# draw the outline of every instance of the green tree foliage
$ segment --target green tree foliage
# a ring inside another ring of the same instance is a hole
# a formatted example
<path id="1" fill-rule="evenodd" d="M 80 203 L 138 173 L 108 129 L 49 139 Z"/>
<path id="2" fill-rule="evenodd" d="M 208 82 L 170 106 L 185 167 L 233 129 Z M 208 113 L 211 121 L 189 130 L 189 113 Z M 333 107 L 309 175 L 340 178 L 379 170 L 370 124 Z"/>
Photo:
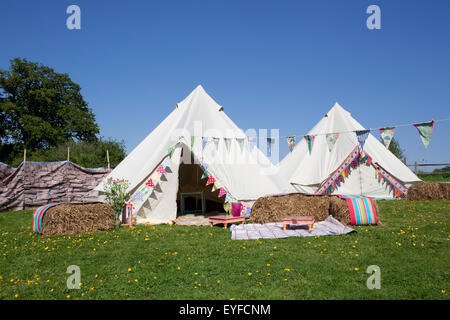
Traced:
<path id="1" fill-rule="evenodd" d="M 33 151 L 27 152 L 27 161 L 51 162 L 56 161 L 62 161 L 67 160 L 68 147 L 69 149 L 70 161 L 87 168 L 107 167 L 107 149 L 109 153 L 110 165 L 113 167 L 122 161 L 126 155 L 124 141 L 118 142 L 111 139 L 100 139 L 94 142 L 70 141 L 45 150 L 41 149 Z M 16 168 L 23 160 L 23 152 L 3 162 L 7 163 Z"/>
<path id="2" fill-rule="evenodd" d="M 16 58 L 11 60 L 10 70 L 0 70 L 0 141 L 1 145 L 0 152 L 22 152 L 23 148 L 32 151 L 40 149 L 46 150 L 72 140 L 79 141 L 94 142 L 98 140 L 99 127 L 95 121 L 95 116 L 84 100 L 80 92 L 80 86 L 72 81 L 68 75 L 55 72 L 52 68 L 34 62 L 30 62 L 25 59 Z M 4 154 L 0 154 L 0 159 L 4 158 Z"/>
<path id="3" fill-rule="evenodd" d="M 404 163 L 406 163 L 406 158 L 404 154 L 404 150 L 400 147 L 399 141 L 394 138 L 393 138 L 389 146 L 388 150 L 390 151 L 399 159 Z"/>

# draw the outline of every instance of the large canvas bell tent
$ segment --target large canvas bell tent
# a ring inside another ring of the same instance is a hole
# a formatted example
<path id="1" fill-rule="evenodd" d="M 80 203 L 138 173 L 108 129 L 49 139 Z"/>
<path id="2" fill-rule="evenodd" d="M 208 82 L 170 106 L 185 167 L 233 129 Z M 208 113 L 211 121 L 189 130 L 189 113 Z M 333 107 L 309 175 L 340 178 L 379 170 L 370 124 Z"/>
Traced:
<path id="1" fill-rule="evenodd" d="M 395 198 L 405 196 L 408 186 L 421 180 L 377 139 L 370 133 L 361 147 L 355 131 L 364 132 L 364 127 L 355 120 L 348 111 L 336 103 L 331 109 L 308 134 L 313 140 L 309 147 L 306 138 L 302 139 L 292 151 L 278 164 L 281 176 L 285 177 L 299 192 L 315 194 L 342 194 L 361 195 L 379 198 Z M 328 136 L 329 142 L 327 142 L 327 134 L 334 134 Z"/>
<path id="2" fill-rule="evenodd" d="M 100 183 L 96 190 L 103 191 L 105 179 L 127 179 L 130 185 L 128 190 L 129 202 L 134 208 L 136 222 L 161 223 L 168 223 L 176 219 L 186 204 L 183 196 L 194 202 L 194 208 L 200 200 L 202 211 L 223 210 L 223 203 L 240 202 L 244 204 L 242 214 L 249 214 L 252 203 L 261 196 L 295 191 L 288 182 L 279 178 L 271 162 L 235 124 L 225 113 L 223 107 L 218 105 L 199 85 L 193 92 L 177 105 L 175 109 Z M 197 199 L 190 195 L 200 195 L 201 199 Z"/>

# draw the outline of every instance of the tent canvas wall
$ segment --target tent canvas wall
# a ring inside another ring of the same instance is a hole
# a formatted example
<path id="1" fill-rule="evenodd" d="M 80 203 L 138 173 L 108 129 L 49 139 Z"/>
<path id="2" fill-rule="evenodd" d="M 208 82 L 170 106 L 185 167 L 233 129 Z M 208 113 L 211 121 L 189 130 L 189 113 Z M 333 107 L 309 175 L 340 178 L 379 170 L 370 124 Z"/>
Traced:
<path id="1" fill-rule="evenodd" d="M 288 182 L 276 175 L 276 169 L 266 156 L 256 147 L 251 148 L 247 137 L 225 113 L 223 107 L 218 105 L 206 92 L 200 85 L 177 105 L 175 109 L 117 166 L 96 189 L 102 191 L 106 179 L 111 178 L 128 180 L 130 184 L 128 194 L 137 214 L 137 222 L 167 223 L 177 218 L 177 197 L 180 188 L 179 184 L 180 164 L 191 164 L 192 160 L 214 178 L 215 182 L 209 187 L 220 190 L 222 187 L 226 192 L 223 199 L 239 201 L 248 206 L 261 196 L 295 191 Z M 156 188 L 147 186 L 154 184 Z"/>
<path id="2" fill-rule="evenodd" d="M 345 160 L 358 145 L 358 140 L 354 130 L 364 130 L 363 126 L 354 119 L 349 112 L 336 103 L 331 109 L 307 135 L 316 135 L 311 153 L 309 153 L 307 142 L 304 138 L 296 145 L 293 151 L 288 153 L 284 159 L 278 164 L 281 176 L 285 177 L 298 191 L 306 193 L 316 193 L 322 184 L 330 182 L 332 174 L 338 170 Z M 333 189 L 332 194 L 344 194 L 363 195 L 378 198 L 392 198 L 396 196 L 395 191 L 390 183 L 386 183 L 384 178 L 380 180 L 380 174 L 384 173 L 392 180 L 406 187 L 414 183 L 421 182 L 419 178 L 378 140 L 370 133 L 363 146 L 364 153 L 372 158 L 372 165 L 359 164 L 340 184 Z M 340 133 L 339 137 L 331 151 L 326 140 L 326 133 Z M 377 171 L 377 167 L 384 172 Z"/>

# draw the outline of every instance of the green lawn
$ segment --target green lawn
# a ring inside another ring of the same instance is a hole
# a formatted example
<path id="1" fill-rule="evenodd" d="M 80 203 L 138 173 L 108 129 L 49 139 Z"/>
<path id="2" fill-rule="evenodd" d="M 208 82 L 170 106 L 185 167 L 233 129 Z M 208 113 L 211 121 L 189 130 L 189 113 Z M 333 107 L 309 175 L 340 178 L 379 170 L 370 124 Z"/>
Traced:
<path id="1" fill-rule="evenodd" d="M 425 182 L 450 182 L 450 174 L 448 173 L 437 174 L 433 174 L 419 173 L 418 176 L 421 179 Z"/>
<path id="2" fill-rule="evenodd" d="M 124 227 L 117 231 L 72 236 L 46 237 L 31 232 L 31 211 L 0 212 L 0 299 L 259 299 L 449 299 L 450 279 L 450 232 L 449 227 L 450 201 L 409 202 L 405 201 L 379 201 L 381 225 L 372 227 L 356 227 L 357 233 L 330 237 L 293 238 L 274 240 L 230 241 L 230 231 L 217 227 L 159 226 L 138 226 L 132 229 Z M 67 268 L 70 264 L 81 267 L 81 290 L 70 290 L 66 288 Z M 370 290 L 366 287 L 367 269 L 371 264 L 381 267 L 381 290 Z"/>

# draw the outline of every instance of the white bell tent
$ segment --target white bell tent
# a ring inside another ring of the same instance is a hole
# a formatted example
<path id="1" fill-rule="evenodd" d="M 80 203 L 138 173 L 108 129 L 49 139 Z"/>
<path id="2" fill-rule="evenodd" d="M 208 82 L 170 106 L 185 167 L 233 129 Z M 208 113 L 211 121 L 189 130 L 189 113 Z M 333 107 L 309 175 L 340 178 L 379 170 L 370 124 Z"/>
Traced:
<path id="1" fill-rule="evenodd" d="M 128 191 L 130 204 L 134 205 L 134 216 L 137 223 L 169 223 L 176 219 L 178 213 L 183 212 L 184 196 L 197 203 L 201 201 L 202 211 L 209 210 L 223 211 L 223 203 L 240 202 L 244 205 L 242 214 L 248 214 L 254 201 L 261 196 L 295 191 L 291 185 L 276 174 L 276 168 L 262 152 L 254 145 L 253 140 L 246 136 L 225 113 L 223 107 L 219 105 L 199 86 L 181 102 L 177 104 L 175 109 L 97 186 L 96 190 L 103 191 L 105 179 L 127 179 L 130 185 Z M 194 198 L 200 194 L 202 199 Z"/>
<path id="2" fill-rule="evenodd" d="M 336 103 L 331 109 L 307 135 L 315 137 L 310 153 L 308 143 L 304 137 L 285 157 L 279 164 L 280 175 L 285 177 L 299 192 L 314 194 L 339 194 L 362 195 L 377 198 L 396 198 L 404 195 L 411 184 L 421 182 L 418 177 L 377 139 L 369 133 L 361 151 L 355 130 L 366 130 L 346 110 Z M 331 149 L 325 134 L 339 133 L 334 145 Z"/>

